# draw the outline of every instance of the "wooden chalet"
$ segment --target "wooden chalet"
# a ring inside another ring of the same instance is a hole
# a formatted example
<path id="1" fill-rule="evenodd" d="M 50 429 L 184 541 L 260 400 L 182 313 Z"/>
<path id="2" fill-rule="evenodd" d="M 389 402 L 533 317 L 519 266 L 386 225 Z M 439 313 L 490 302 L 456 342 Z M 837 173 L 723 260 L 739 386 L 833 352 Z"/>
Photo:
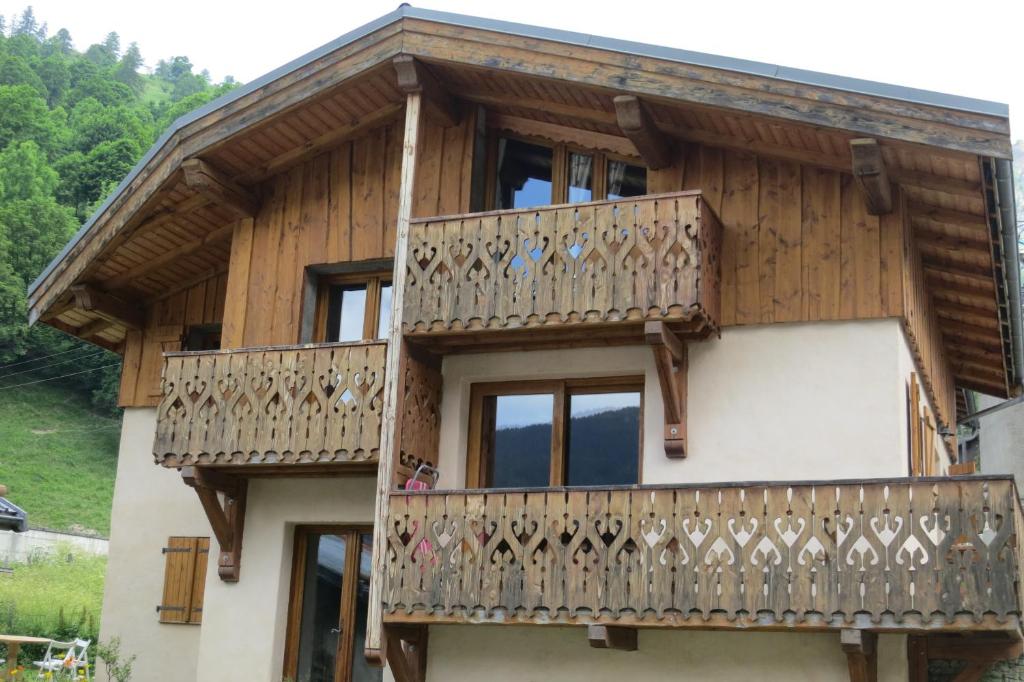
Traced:
<path id="1" fill-rule="evenodd" d="M 961 657 L 977 670 L 1020 653 L 1019 496 L 1012 477 L 962 475 L 954 435 L 966 390 L 1007 398 L 1020 394 L 1024 360 L 1007 108 L 994 103 L 671 49 L 403 6 L 176 121 L 29 290 L 30 318 L 124 355 L 119 404 L 126 408 L 103 630 L 137 652 L 179 677 L 181 660 L 200 679 L 378 680 L 384 663 L 396 681 L 539 675 L 555 660 L 595 681 L 629 670 L 661 679 L 689 646 L 740 652 L 693 665 L 703 679 L 733 679 L 741 664 L 788 679 L 923 679 L 929 658 Z M 575 648 L 573 637 L 603 649 L 639 649 L 647 658 Z M 486 669 L 473 656 L 493 652 Z"/>

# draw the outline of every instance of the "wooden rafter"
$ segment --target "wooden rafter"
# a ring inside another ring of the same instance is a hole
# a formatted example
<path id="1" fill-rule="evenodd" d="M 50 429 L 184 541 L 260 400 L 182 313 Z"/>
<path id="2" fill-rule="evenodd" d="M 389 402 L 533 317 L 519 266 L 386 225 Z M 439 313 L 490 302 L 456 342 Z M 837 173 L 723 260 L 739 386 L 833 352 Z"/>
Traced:
<path id="1" fill-rule="evenodd" d="M 673 142 L 659 130 L 643 103 L 638 97 L 630 95 L 621 95 L 614 98 L 618 126 L 625 136 L 630 139 L 649 168 L 653 170 L 658 170 L 673 165 Z"/>
<path id="2" fill-rule="evenodd" d="M 458 125 L 462 117 L 460 105 L 445 89 L 426 65 L 409 55 L 400 55 L 392 59 L 397 77 L 398 90 L 406 94 L 419 93 L 422 97 L 426 112 L 438 119 L 446 128 Z"/>
<path id="3" fill-rule="evenodd" d="M 855 181 L 863 193 L 869 214 L 880 215 L 892 212 L 893 208 L 892 188 L 882 152 L 876 140 L 869 138 L 857 138 L 850 141 L 852 161 L 852 172 Z"/>
<path id="4" fill-rule="evenodd" d="M 594 648 L 611 649 L 626 651 L 636 651 L 638 647 L 637 628 L 623 627 L 593 624 L 587 626 L 587 636 L 590 646 Z"/>
<path id="5" fill-rule="evenodd" d="M 665 413 L 665 435 L 664 439 L 666 455 L 673 458 L 686 457 L 687 373 L 687 349 L 685 343 L 662 322 L 653 321 L 645 323 L 645 340 L 652 348 L 659 377 Z"/>
<path id="6" fill-rule="evenodd" d="M 386 647 L 388 664 L 396 682 L 425 682 L 428 650 L 428 631 L 426 626 L 388 626 L 385 635 L 388 641 Z"/>
<path id="7" fill-rule="evenodd" d="M 877 636 L 873 633 L 859 629 L 848 628 L 841 630 L 840 639 L 842 650 L 846 654 L 850 679 L 851 682 L 877 682 Z"/>
<path id="8" fill-rule="evenodd" d="M 89 284 L 78 284 L 71 287 L 71 292 L 75 307 L 91 312 L 103 318 L 120 324 L 128 328 L 137 330 L 143 328 L 145 321 L 145 314 L 143 310 L 113 295 L 101 291 Z"/>
<path id="9" fill-rule="evenodd" d="M 184 243 L 147 260 L 132 268 L 104 282 L 105 288 L 112 290 L 119 289 L 129 285 L 136 280 L 176 260 L 187 256 L 206 247 L 222 242 L 231 237 L 235 225 L 232 223 L 213 230 L 199 238 Z"/>
<path id="10" fill-rule="evenodd" d="M 191 189 L 206 197 L 212 202 L 229 210 L 241 218 L 252 217 L 258 212 L 259 204 L 258 198 L 248 190 L 243 188 L 201 158 L 193 158 L 185 161 L 182 165 L 186 185 Z"/>
<path id="11" fill-rule="evenodd" d="M 220 546 L 218 562 L 218 573 L 221 580 L 228 582 L 237 582 L 239 577 L 247 488 L 247 480 L 200 467 L 186 466 L 181 469 L 181 475 L 185 484 L 195 489 Z"/>
<path id="12" fill-rule="evenodd" d="M 106 331 L 118 323 L 111 320 L 103 318 L 98 318 L 83 325 L 76 330 L 76 335 L 82 339 L 89 339 Z"/>
<path id="13" fill-rule="evenodd" d="M 988 235 L 988 226 L 984 216 L 957 210 L 939 207 L 917 202 L 912 202 L 907 205 L 907 210 L 912 220 L 927 220 L 939 224 L 965 228 L 971 230 L 979 230 Z"/>

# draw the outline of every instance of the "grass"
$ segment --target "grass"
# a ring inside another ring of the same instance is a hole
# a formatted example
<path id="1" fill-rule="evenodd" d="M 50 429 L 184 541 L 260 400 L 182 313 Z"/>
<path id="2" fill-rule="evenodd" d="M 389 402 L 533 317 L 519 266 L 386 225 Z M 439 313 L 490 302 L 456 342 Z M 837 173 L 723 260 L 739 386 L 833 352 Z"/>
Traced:
<path id="1" fill-rule="evenodd" d="M 88 400 L 62 387 L 58 380 L 12 389 L 0 388 L 0 482 L 8 487 L 7 498 L 28 512 L 30 527 L 108 536 L 120 429 L 120 419 L 97 415 L 90 407 Z M 19 381 L 32 381 L 31 373 L 18 376 Z"/>

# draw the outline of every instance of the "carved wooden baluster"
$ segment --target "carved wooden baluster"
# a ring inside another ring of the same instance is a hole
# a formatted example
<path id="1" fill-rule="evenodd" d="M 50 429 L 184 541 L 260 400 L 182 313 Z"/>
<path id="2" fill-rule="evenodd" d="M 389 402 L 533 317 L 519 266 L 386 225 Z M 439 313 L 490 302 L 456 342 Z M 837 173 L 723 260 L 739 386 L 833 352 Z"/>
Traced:
<path id="1" fill-rule="evenodd" d="M 480 599 L 487 615 L 492 615 L 495 609 L 501 606 L 501 591 L 505 530 L 504 516 L 505 510 L 505 499 L 503 493 L 488 493 L 485 500 L 484 511 L 484 527 L 488 537 L 483 549 L 481 571 L 481 586 Z"/>
<path id="2" fill-rule="evenodd" d="M 508 549 L 501 554 L 501 567 L 502 575 L 500 605 L 510 613 L 514 613 L 516 609 L 522 606 L 524 577 L 525 549 L 535 531 L 527 526 L 526 497 L 524 493 L 510 493 L 505 495 L 503 526 L 502 534 Z"/>
<path id="3" fill-rule="evenodd" d="M 468 614 L 484 606 L 481 591 L 482 569 L 485 561 L 484 550 L 488 535 L 485 526 L 486 521 L 485 516 L 486 495 L 482 493 L 466 494 L 465 503 L 466 520 L 464 534 L 464 544 L 462 552 L 462 602 Z"/>
<path id="4" fill-rule="evenodd" d="M 586 592 L 586 567 L 589 560 L 588 548 L 592 553 L 587 510 L 587 493 L 582 491 L 569 491 L 567 495 L 566 509 L 570 525 L 577 529 L 566 548 L 565 593 L 566 605 L 571 616 L 575 616 L 579 610 L 589 608 Z"/>
<path id="5" fill-rule="evenodd" d="M 623 234 L 623 228 L 618 223 L 617 213 L 613 204 L 600 204 L 595 207 L 595 228 L 600 238 L 597 249 L 604 249 L 606 267 L 603 272 L 595 273 L 595 306 L 600 312 L 600 319 L 609 321 L 624 319 L 625 315 L 622 288 L 626 281 L 618 279 L 624 270 L 621 260 L 625 252 L 632 246 L 633 238 L 629 229 Z"/>
<path id="6" fill-rule="evenodd" d="M 987 547 L 987 565 L 985 569 L 988 584 L 992 591 L 986 595 L 986 610 L 994 611 L 1000 619 L 1005 619 L 1008 615 L 1016 610 L 1017 599 L 1014 587 L 1016 571 L 1014 508 L 1014 496 L 1012 483 L 1006 480 L 993 480 L 988 483 L 989 491 L 989 526 L 982 525 L 981 536 Z"/>
<path id="7" fill-rule="evenodd" d="M 687 618 L 698 609 L 697 591 L 702 570 L 704 553 L 711 544 L 712 539 L 708 537 L 712 528 L 712 522 L 699 512 L 701 492 L 693 488 L 676 491 L 673 517 L 674 521 L 673 532 L 677 542 L 675 561 L 676 573 L 674 582 L 673 607 L 681 612 Z"/>
<path id="8" fill-rule="evenodd" d="M 786 611 L 791 611 L 802 619 L 812 601 L 811 592 L 816 569 L 820 572 L 824 558 L 814 541 L 813 526 L 812 488 L 808 486 L 786 486 L 784 496 L 770 494 L 770 509 L 783 504 L 780 511 L 774 514 L 773 530 L 784 559 L 778 574 L 783 579 L 777 579 L 771 586 L 766 600 L 777 619 L 781 619 Z"/>
<path id="9" fill-rule="evenodd" d="M 390 600 L 385 599 L 392 611 L 400 607 L 411 613 L 412 603 L 406 583 L 407 578 L 411 571 L 412 555 L 416 546 L 410 543 L 415 531 L 410 521 L 408 504 L 409 496 L 395 494 L 390 499 L 391 504 L 387 530 L 389 553 L 389 558 L 394 557 L 387 565 L 387 577 L 385 591 L 391 595 Z"/>
<path id="10" fill-rule="evenodd" d="M 658 277 L 661 270 L 658 266 L 658 227 L 661 221 L 661 212 L 666 209 L 660 201 L 645 200 L 633 202 L 629 205 L 635 216 L 637 247 L 640 254 L 637 265 L 633 296 L 638 315 L 643 318 L 660 317 L 664 315 L 659 297 Z"/>
<path id="11" fill-rule="evenodd" d="M 646 577 L 645 594 L 634 596 L 635 592 L 631 587 L 631 598 L 641 598 L 644 609 L 653 611 L 658 619 L 663 618 L 666 610 L 673 608 L 673 580 L 676 573 L 674 569 L 679 565 L 678 541 L 674 516 L 675 504 L 675 492 L 671 490 L 659 490 L 649 493 L 633 494 L 633 512 L 632 527 L 638 527 L 635 517 L 638 513 L 637 497 L 641 498 L 642 504 L 638 509 L 642 519 L 638 529 L 642 535 L 635 540 L 642 545 L 642 568 Z"/>
<path id="12" fill-rule="evenodd" d="M 467 536 L 465 495 L 454 493 L 443 496 L 446 519 L 433 530 L 439 544 L 438 559 L 442 579 L 439 605 L 443 608 L 445 615 L 467 607 L 463 599 L 462 589 L 463 563 L 466 543 L 470 540 Z"/>
<path id="13" fill-rule="evenodd" d="M 557 318 L 562 322 L 579 319 L 580 317 L 575 298 L 576 288 L 579 276 L 579 264 L 578 255 L 582 248 L 581 239 L 576 229 L 576 209 L 563 209 L 555 212 L 554 240 L 555 252 L 552 265 L 556 282 L 552 292 L 552 306 L 549 311 L 557 314 Z M 553 314 L 551 319 L 556 319 Z"/>
<path id="14" fill-rule="evenodd" d="M 405 590 L 412 610 L 423 610 L 429 606 L 431 560 L 433 556 L 433 548 L 428 538 L 427 498 L 422 495 L 409 495 L 408 500 L 408 510 L 411 538 L 409 542 L 409 557 L 412 559 L 406 562 L 406 573 L 404 579 Z"/>
<path id="15" fill-rule="evenodd" d="M 523 549 L 523 587 L 521 604 L 527 614 L 534 615 L 545 605 L 545 590 L 549 588 L 552 575 L 550 569 L 550 559 L 554 552 L 548 537 L 547 520 L 547 495 L 541 491 L 526 494 L 524 514 L 524 528 L 529 537 Z"/>
<path id="16" fill-rule="evenodd" d="M 722 518 L 719 500 L 719 491 L 715 489 L 706 489 L 700 492 L 696 507 L 700 520 L 705 522 L 705 527 L 709 527 L 709 534 L 698 555 L 699 571 L 697 575 L 696 598 L 697 607 L 705 620 L 709 618 L 712 611 L 716 609 L 719 601 L 720 579 L 722 564 L 736 561 L 735 553 L 726 540 L 728 536 L 727 520 Z"/>
<path id="17" fill-rule="evenodd" d="M 558 243 L 558 214 L 561 210 L 567 213 L 569 209 L 541 209 L 539 213 L 539 221 L 537 225 L 539 245 L 543 249 L 536 264 L 533 313 L 539 323 L 552 322 L 560 324 L 563 320 L 561 312 L 557 307 L 558 293 L 562 280 L 561 272 L 562 266 Z"/>
<path id="18" fill-rule="evenodd" d="M 568 610 L 569 606 L 567 591 L 567 576 L 572 567 L 572 561 L 569 549 L 574 538 L 582 532 L 575 519 L 570 517 L 567 505 L 567 495 L 563 492 L 549 492 L 544 495 L 545 515 L 545 535 L 547 550 L 543 556 L 544 563 L 543 567 L 544 579 L 542 599 L 549 616 L 553 618 L 562 610 Z"/>
<path id="19" fill-rule="evenodd" d="M 573 293 L 574 306 L 581 320 L 600 319 L 600 315 L 597 309 L 596 290 L 596 281 L 607 262 L 602 253 L 597 248 L 600 238 L 595 225 L 595 212 L 593 206 L 581 206 L 576 208 L 576 226 L 577 234 L 582 246 L 576 260 L 577 275 Z"/>
<path id="20" fill-rule="evenodd" d="M 181 381 L 182 357 L 170 357 L 165 363 L 162 379 L 162 398 L 157 409 L 157 425 L 154 443 L 154 451 L 158 458 L 178 455 L 180 460 L 181 447 L 180 436 L 185 410 L 184 386 Z"/>
<path id="21" fill-rule="evenodd" d="M 715 608 L 723 610 L 729 619 L 734 619 L 743 608 L 745 588 L 758 589 L 764 584 L 756 574 L 761 562 L 754 566 L 752 558 L 760 548 L 758 544 L 763 531 L 763 494 L 760 488 L 723 488 L 718 493 L 720 518 L 723 525 L 722 536 L 732 555 L 731 560 L 719 562 L 719 576 L 718 595 Z M 746 584 L 750 575 L 755 575 L 750 585 Z"/>
<path id="22" fill-rule="evenodd" d="M 509 323 L 509 319 L 514 313 L 515 302 L 512 294 L 517 276 L 517 229 L 515 216 L 493 216 L 482 219 L 488 233 L 494 235 L 488 249 L 489 258 L 494 262 L 494 280 L 491 292 L 494 309 L 492 325 L 496 328 L 506 327 Z"/>
<path id="23" fill-rule="evenodd" d="M 618 618 L 624 609 L 639 610 L 639 604 L 631 599 L 629 588 L 630 568 L 641 574 L 640 578 L 646 582 L 639 560 L 640 547 L 634 540 L 631 522 L 630 491 L 612 491 L 607 496 L 606 509 L 596 517 L 595 522 L 599 550 L 597 572 L 604 586 L 600 596 L 599 607 L 607 610 L 612 617 Z"/>

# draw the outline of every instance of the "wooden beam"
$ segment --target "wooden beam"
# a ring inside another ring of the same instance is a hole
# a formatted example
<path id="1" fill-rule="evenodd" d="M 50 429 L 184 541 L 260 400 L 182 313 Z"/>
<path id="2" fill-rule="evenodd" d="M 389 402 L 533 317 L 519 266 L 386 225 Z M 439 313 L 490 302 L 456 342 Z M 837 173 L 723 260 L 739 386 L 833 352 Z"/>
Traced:
<path id="1" fill-rule="evenodd" d="M 397 201 L 396 236 L 390 320 L 387 335 L 388 340 L 382 410 L 380 443 L 374 518 L 380 520 L 387 519 L 389 511 L 389 498 L 400 453 L 400 445 L 396 440 L 397 412 L 400 399 L 399 389 L 401 357 L 404 340 L 401 323 L 407 270 L 405 264 L 407 260 L 410 225 L 422 125 L 422 96 L 415 92 L 407 96 L 401 171 Z M 388 655 L 386 639 L 383 632 L 382 581 L 386 572 L 387 530 L 384 523 L 374 523 L 373 552 L 368 602 L 367 626 L 365 642 L 365 656 L 370 663 L 382 666 Z"/>
<path id="2" fill-rule="evenodd" d="M 610 152 L 623 156 L 639 158 L 639 153 L 631 141 L 625 137 L 596 132 L 500 113 L 489 113 L 486 119 L 486 126 L 500 130 L 504 130 L 522 135 L 538 137 L 555 142 L 562 142 Z"/>
<path id="3" fill-rule="evenodd" d="M 862 191 L 867 207 L 868 214 L 879 215 L 891 213 L 893 209 L 892 189 L 887 169 L 879 145 L 875 139 L 867 138 L 857 138 L 850 141 L 852 160 L 852 172 L 855 181 Z"/>
<path id="4" fill-rule="evenodd" d="M 674 458 L 686 457 L 687 374 L 687 349 L 685 343 L 662 322 L 656 321 L 645 322 L 644 330 L 646 343 L 651 346 L 657 368 L 664 406 L 665 432 L 664 439 L 666 456 Z"/>
<path id="5" fill-rule="evenodd" d="M 426 682 L 428 643 L 428 631 L 427 626 L 412 626 L 408 625 L 396 626 L 387 626 L 385 634 L 388 643 L 386 647 L 388 665 L 396 682 Z"/>
<path id="6" fill-rule="evenodd" d="M 631 140 L 650 170 L 658 170 L 673 165 L 673 143 L 658 129 L 648 111 L 638 97 L 630 95 L 621 95 L 614 98 L 618 126 L 625 136 Z"/>
<path id="7" fill-rule="evenodd" d="M 234 223 L 230 223 L 213 230 L 197 239 L 182 244 L 145 261 L 114 277 L 102 283 L 107 290 L 119 289 L 129 285 L 134 281 L 176 260 L 187 256 L 206 247 L 219 243 L 231 237 L 234 229 Z"/>
<path id="8" fill-rule="evenodd" d="M 626 651 L 636 651 L 638 647 L 638 637 L 636 628 L 592 624 L 587 626 L 587 635 L 590 646 L 594 648 L 611 649 Z"/>
<path id="9" fill-rule="evenodd" d="M 205 161 L 199 158 L 193 158 L 181 163 L 186 185 L 191 189 L 206 197 L 212 202 L 228 209 L 241 218 L 254 217 L 258 211 L 259 201 L 255 195 L 240 186 Z"/>
<path id="10" fill-rule="evenodd" d="M 398 89 L 406 95 L 415 94 L 421 95 L 426 111 L 436 118 L 446 127 L 452 127 L 458 125 L 462 117 L 461 108 L 456 101 L 445 89 L 426 65 L 409 55 L 400 55 L 392 59 L 397 77 Z"/>
<path id="11" fill-rule="evenodd" d="M 890 179 L 896 184 L 927 190 L 976 198 L 980 198 L 982 191 L 981 182 L 943 176 L 907 169 L 889 168 Z"/>
<path id="12" fill-rule="evenodd" d="M 76 284 L 71 287 L 71 292 L 75 303 L 75 307 L 92 312 L 99 316 L 134 330 L 141 330 L 145 323 L 145 314 L 143 310 L 108 293 L 101 291 L 89 284 Z"/>
<path id="13" fill-rule="evenodd" d="M 116 322 L 101 317 L 94 320 L 83 325 L 76 330 L 76 335 L 80 338 L 84 340 L 100 334 L 117 324 Z"/>
<path id="14" fill-rule="evenodd" d="M 877 682 L 877 648 L 876 644 L 877 636 L 873 633 L 860 629 L 846 628 L 841 631 L 840 636 L 841 647 L 847 658 L 848 668 L 851 682 Z"/>
<path id="15" fill-rule="evenodd" d="M 181 475 L 184 482 L 196 491 L 220 547 L 218 562 L 218 574 L 221 580 L 228 582 L 238 582 L 240 573 L 240 560 L 244 525 L 247 490 L 247 480 L 200 467 L 186 466 L 181 469 Z"/>
<path id="16" fill-rule="evenodd" d="M 910 202 L 907 207 L 907 211 L 912 220 L 917 219 L 928 220 L 935 223 L 960 227 L 971 230 L 984 231 L 985 234 L 989 234 L 987 220 L 985 216 L 930 205 L 917 202 Z"/>

